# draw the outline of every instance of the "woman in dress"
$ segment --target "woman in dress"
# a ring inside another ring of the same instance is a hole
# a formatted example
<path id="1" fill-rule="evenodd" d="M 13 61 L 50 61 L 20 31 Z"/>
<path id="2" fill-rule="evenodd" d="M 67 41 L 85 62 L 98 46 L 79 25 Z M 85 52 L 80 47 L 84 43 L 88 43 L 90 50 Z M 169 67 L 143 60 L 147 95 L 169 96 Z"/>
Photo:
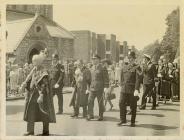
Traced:
<path id="1" fill-rule="evenodd" d="M 77 118 L 79 114 L 79 108 L 82 107 L 83 109 L 83 116 L 84 118 L 87 117 L 87 113 L 88 97 L 88 91 L 89 91 L 91 75 L 89 69 L 88 69 L 84 66 L 82 61 L 80 60 L 78 61 L 77 62 L 77 67 L 74 74 L 75 82 L 73 83 L 74 89 L 73 95 L 70 103 L 71 104 L 69 105 L 74 107 L 74 114 L 70 117 L 75 117 Z"/>

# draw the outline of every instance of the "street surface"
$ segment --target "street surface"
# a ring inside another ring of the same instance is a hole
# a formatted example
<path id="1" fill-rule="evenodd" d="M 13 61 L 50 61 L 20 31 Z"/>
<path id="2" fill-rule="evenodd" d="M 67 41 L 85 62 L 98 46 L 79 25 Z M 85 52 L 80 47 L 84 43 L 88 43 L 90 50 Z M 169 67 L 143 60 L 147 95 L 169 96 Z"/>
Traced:
<path id="1" fill-rule="evenodd" d="M 160 103 L 156 110 L 151 110 L 151 104 L 148 104 L 146 110 L 139 110 L 138 108 L 136 122 L 136 127 L 133 128 L 129 126 L 130 124 L 130 115 L 127 116 L 128 121 L 127 126 L 121 126 L 119 127 L 116 125 L 119 121 L 119 105 L 118 107 L 119 99 L 119 90 L 117 87 L 115 90 L 116 95 L 116 99 L 112 100 L 114 107 L 112 111 L 108 111 L 109 107 L 107 103 L 107 110 L 104 114 L 104 121 L 96 121 L 98 114 L 98 109 L 97 100 L 95 100 L 95 108 L 94 106 L 95 120 L 87 121 L 81 117 L 81 114 L 78 119 L 74 119 L 69 116 L 73 113 L 72 107 L 69 107 L 70 97 L 71 99 L 71 93 L 64 94 L 64 114 L 56 116 L 57 122 L 58 123 L 50 124 L 50 134 L 53 136 L 167 136 L 165 135 L 175 136 L 179 135 L 180 113 L 180 106 L 179 102 L 174 102 L 168 101 L 167 104 Z M 7 117 L 6 118 L 6 130 L 7 136 L 21 136 L 26 130 L 26 124 L 23 120 L 24 100 L 16 100 L 12 101 L 7 101 L 6 108 Z M 36 123 L 35 128 L 35 134 L 42 134 L 42 123 Z M 57 96 L 54 97 L 55 110 L 57 113 Z M 80 111 L 82 112 L 82 108 Z"/>

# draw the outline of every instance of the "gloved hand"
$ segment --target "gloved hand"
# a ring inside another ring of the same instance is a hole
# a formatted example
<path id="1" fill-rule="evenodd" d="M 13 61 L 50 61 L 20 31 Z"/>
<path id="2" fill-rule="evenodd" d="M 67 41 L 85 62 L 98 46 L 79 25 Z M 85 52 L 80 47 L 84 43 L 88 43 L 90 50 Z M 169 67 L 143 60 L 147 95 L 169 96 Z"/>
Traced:
<path id="1" fill-rule="evenodd" d="M 88 90 L 86 90 L 86 94 L 89 94 L 91 92 Z"/>
<path id="2" fill-rule="evenodd" d="M 138 101 L 140 98 L 140 94 L 138 90 L 135 90 L 134 93 L 134 95 L 137 99 Z"/>
<path id="3" fill-rule="evenodd" d="M 108 89 L 109 88 L 104 88 L 104 92 L 106 93 Z"/>
<path id="4" fill-rule="evenodd" d="M 54 86 L 54 88 L 59 88 L 59 84 L 56 83 Z"/>
<path id="5" fill-rule="evenodd" d="M 37 100 L 37 102 L 38 104 L 43 103 L 43 94 L 40 94 L 40 95 Z"/>
<path id="6" fill-rule="evenodd" d="M 23 93 L 25 89 L 26 85 L 26 83 L 24 81 L 19 88 L 20 89 L 18 89 L 20 93 Z"/>

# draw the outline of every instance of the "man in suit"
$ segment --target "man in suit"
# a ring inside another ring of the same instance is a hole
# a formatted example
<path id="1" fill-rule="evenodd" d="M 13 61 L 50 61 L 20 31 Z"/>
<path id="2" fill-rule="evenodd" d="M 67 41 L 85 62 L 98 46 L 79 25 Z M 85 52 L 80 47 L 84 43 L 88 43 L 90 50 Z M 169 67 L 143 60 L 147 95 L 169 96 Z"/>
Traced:
<path id="1" fill-rule="evenodd" d="M 57 114 L 62 114 L 63 112 L 63 95 L 62 91 L 64 84 L 64 74 L 65 76 L 64 66 L 59 63 L 59 56 L 57 54 L 53 54 L 52 56 L 52 60 L 51 75 L 51 84 L 53 95 L 57 95 L 58 99 L 58 110 Z"/>
<path id="2" fill-rule="evenodd" d="M 124 125 L 127 123 L 126 116 L 127 111 L 126 108 L 127 104 L 129 104 L 131 109 L 132 114 L 131 117 L 131 127 L 135 127 L 135 120 L 136 116 L 137 102 L 139 99 L 139 92 L 140 84 L 139 75 L 139 71 L 141 71 L 140 67 L 135 63 L 136 55 L 135 57 L 135 52 L 131 51 L 130 53 L 129 51 L 129 57 L 128 55 L 129 60 L 129 64 L 121 70 L 121 76 L 120 83 L 121 89 L 119 105 L 120 109 L 120 122 L 116 125 Z"/>
<path id="3" fill-rule="evenodd" d="M 105 110 L 104 103 L 103 95 L 104 91 L 106 91 L 109 86 L 109 82 L 108 71 L 104 69 L 102 65 L 100 63 L 100 57 L 98 55 L 94 55 L 92 58 L 92 61 L 93 65 L 90 71 L 91 71 L 91 78 L 90 91 L 86 91 L 89 92 L 88 105 L 88 115 L 87 120 L 93 119 L 94 117 L 93 111 L 94 103 L 95 98 L 97 97 L 99 108 L 99 116 L 98 121 L 102 121 L 103 119 L 103 114 Z"/>
<path id="4" fill-rule="evenodd" d="M 153 99 L 153 100 L 152 108 L 150 109 L 155 110 L 156 108 L 156 92 L 152 92 L 153 89 L 155 84 L 155 81 L 154 81 L 156 77 L 156 68 L 154 64 L 152 64 L 150 55 L 144 54 L 143 65 L 143 70 L 142 68 L 143 76 L 143 93 L 141 105 L 140 109 L 143 110 L 146 108 L 147 97 L 149 93 L 153 93 L 151 95 Z"/>

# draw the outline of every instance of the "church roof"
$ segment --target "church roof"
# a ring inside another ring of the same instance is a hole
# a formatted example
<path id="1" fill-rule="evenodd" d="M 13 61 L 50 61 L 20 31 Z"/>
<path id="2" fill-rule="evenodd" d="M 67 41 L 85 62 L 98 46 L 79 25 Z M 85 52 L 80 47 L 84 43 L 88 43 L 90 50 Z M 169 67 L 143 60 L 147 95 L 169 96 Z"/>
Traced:
<path id="1" fill-rule="evenodd" d="M 9 53 L 11 53 L 15 51 L 27 33 L 38 17 L 42 18 L 45 25 L 48 31 L 50 36 L 53 37 L 61 38 L 74 39 L 74 35 L 70 32 L 65 29 L 61 26 L 59 25 L 55 22 L 44 17 L 40 16 L 35 16 L 34 18 L 30 18 L 18 20 L 15 20 L 7 22 L 7 29 L 8 33 L 7 40 L 7 48 L 6 52 Z"/>
<path id="2" fill-rule="evenodd" d="M 8 32 L 7 41 L 7 53 L 10 53 L 14 51 L 22 40 L 25 35 L 26 34 L 33 23 L 34 22 L 34 18 L 28 18 L 30 19 L 16 20 L 9 22 L 7 22 L 7 34 Z"/>

